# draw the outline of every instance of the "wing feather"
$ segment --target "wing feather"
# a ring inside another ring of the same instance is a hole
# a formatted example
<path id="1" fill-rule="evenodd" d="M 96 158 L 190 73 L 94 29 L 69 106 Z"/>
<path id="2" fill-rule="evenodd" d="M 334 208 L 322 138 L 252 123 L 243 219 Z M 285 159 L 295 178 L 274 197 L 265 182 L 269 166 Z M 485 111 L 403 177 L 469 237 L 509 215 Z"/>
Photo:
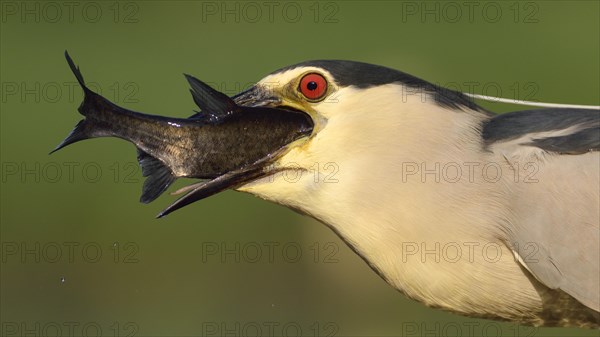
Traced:
<path id="1" fill-rule="evenodd" d="M 511 214 L 507 227 L 513 249 L 522 265 L 541 282 L 552 289 L 561 289 L 588 307 L 600 312 L 600 110 L 570 109 L 539 109 L 496 116 L 484 125 L 483 136 L 487 149 L 505 158 L 536 164 L 539 170 L 536 176 L 536 182 L 528 184 L 515 184 L 511 189 L 509 209 Z"/>

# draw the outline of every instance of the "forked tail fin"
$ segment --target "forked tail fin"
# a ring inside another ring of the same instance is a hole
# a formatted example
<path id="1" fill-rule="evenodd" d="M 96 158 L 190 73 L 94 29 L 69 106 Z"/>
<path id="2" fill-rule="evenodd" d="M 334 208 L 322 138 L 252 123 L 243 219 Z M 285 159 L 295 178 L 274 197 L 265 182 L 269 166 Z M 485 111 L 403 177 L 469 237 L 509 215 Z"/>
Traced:
<path id="1" fill-rule="evenodd" d="M 74 63 L 66 50 L 65 52 L 65 57 L 70 68 L 74 74 L 84 93 L 84 99 L 78 109 L 79 113 L 87 117 L 91 114 L 104 110 L 108 107 L 112 107 L 114 105 L 101 96 L 91 90 L 86 86 L 80 70 Z M 101 128 L 95 125 L 94 121 L 86 118 L 80 121 L 71 132 L 50 154 L 73 143 L 83 140 L 96 137 L 103 134 Z"/>

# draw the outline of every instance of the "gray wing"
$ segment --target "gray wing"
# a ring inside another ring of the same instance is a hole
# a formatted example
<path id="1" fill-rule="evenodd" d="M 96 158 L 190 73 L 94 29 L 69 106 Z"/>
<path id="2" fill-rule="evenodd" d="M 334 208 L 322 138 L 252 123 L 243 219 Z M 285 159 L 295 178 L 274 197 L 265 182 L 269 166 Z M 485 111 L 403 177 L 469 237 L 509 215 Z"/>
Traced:
<path id="1" fill-rule="evenodd" d="M 496 116 L 483 126 L 483 137 L 488 150 L 507 160 L 525 165 L 530 164 L 535 174 L 531 181 L 515 183 L 510 187 L 509 206 L 510 212 L 506 226 L 513 250 L 523 266 L 545 285 L 553 289 L 561 289 L 588 307 L 600 312 L 600 151 L 600 110 L 568 109 L 539 109 Z"/>
<path id="2" fill-rule="evenodd" d="M 531 145 L 550 152 L 570 154 L 579 154 L 591 151 L 600 151 L 600 110 L 582 109 L 536 109 L 502 114 L 491 119 L 484 125 L 482 133 L 486 145 L 523 138 L 532 138 L 527 142 L 522 142 L 521 145 Z"/>

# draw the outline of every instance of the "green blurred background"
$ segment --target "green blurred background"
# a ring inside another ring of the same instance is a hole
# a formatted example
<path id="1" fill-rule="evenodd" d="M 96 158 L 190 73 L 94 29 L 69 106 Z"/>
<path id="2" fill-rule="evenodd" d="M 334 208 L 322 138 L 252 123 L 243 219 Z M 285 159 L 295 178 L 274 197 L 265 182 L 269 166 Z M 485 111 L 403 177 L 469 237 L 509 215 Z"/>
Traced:
<path id="1" fill-rule="evenodd" d="M 428 308 L 403 296 L 385 283 L 324 225 L 287 209 L 241 193 L 227 191 L 158 220 L 153 217 L 175 198 L 166 194 L 148 206 L 138 202 L 143 179 L 135 161 L 135 150 L 130 144 L 114 139 L 100 139 L 79 143 L 48 157 L 48 152 L 62 140 L 81 117 L 76 111 L 82 96 L 62 55 L 67 48 L 92 87 L 122 106 L 147 113 L 185 117 L 195 109 L 182 73 L 190 73 L 231 95 L 275 69 L 308 59 L 351 59 L 389 66 L 454 89 L 510 98 L 581 104 L 599 104 L 599 1 L 473 2 L 353 1 L 298 2 L 106 1 L 81 2 L 1 1 L 1 152 L 2 174 L 0 219 L 2 248 L 0 308 L 3 335 L 173 336 L 228 335 L 385 336 L 528 336 L 598 336 L 598 331 L 521 327 L 511 324 L 463 317 Z M 493 103 L 482 104 L 501 113 L 520 107 Z"/>

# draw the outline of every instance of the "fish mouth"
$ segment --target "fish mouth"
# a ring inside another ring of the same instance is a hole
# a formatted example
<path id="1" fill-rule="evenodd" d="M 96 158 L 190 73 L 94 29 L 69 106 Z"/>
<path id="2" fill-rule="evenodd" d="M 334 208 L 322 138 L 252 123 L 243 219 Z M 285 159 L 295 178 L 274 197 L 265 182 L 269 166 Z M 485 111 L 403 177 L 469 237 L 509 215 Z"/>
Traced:
<path id="1" fill-rule="evenodd" d="M 183 187 L 170 194 L 173 195 L 183 195 L 157 215 L 157 219 L 163 217 L 176 210 L 195 202 L 209 197 L 223 191 L 230 189 L 236 189 L 244 185 L 268 176 L 275 174 L 285 169 L 274 165 L 277 160 L 291 149 L 304 143 L 314 134 L 314 122 L 310 114 L 299 109 L 283 104 L 280 99 L 275 96 L 269 95 L 264 92 L 254 87 L 231 98 L 241 107 L 259 108 L 263 107 L 277 110 L 283 114 L 302 114 L 307 120 L 307 125 L 301 127 L 298 131 L 302 136 L 289 143 L 284 145 L 276 151 L 267 155 L 252 163 L 243 167 L 232 170 L 210 180 L 206 180 Z"/>

